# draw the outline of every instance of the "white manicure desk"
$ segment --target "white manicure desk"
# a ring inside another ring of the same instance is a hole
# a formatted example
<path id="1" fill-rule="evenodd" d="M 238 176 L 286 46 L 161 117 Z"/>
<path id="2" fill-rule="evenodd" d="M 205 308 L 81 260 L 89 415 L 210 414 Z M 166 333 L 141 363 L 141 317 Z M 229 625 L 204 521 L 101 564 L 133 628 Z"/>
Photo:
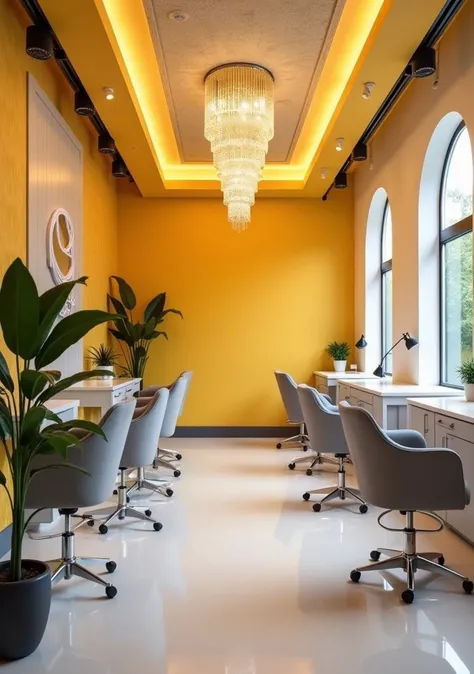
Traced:
<path id="1" fill-rule="evenodd" d="M 59 395 L 62 399 L 78 399 L 80 407 L 95 408 L 100 408 L 100 414 L 102 417 L 110 407 L 117 403 L 132 397 L 140 390 L 140 378 L 108 378 L 106 379 L 90 379 L 78 383 L 61 392 Z"/>
<path id="2" fill-rule="evenodd" d="M 374 379 L 376 378 L 373 374 L 365 372 L 359 372 L 351 370 L 342 372 L 330 371 L 314 371 L 315 387 L 320 393 L 328 394 L 334 403 L 336 403 L 337 393 L 337 381 L 350 381 Z"/>

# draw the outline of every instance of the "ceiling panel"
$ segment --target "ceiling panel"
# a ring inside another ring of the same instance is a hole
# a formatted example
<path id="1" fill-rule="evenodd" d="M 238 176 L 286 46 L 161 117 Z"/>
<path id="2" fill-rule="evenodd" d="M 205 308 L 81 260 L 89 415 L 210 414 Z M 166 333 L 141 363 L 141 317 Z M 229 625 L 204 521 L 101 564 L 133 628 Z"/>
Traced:
<path id="1" fill-rule="evenodd" d="M 275 137 L 269 145 L 268 162 L 285 162 L 289 161 L 305 113 L 344 4 L 343 0 L 181 0 L 179 9 L 189 15 L 188 21 L 178 23 L 169 19 L 169 14 L 176 9 L 176 5 L 165 0 L 145 0 L 145 7 L 166 93 L 182 160 L 186 162 L 211 162 L 212 158 L 209 145 L 203 134 L 204 116 L 204 76 L 213 66 L 234 61 L 253 62 L 268 68 L 275 76 Z"/>

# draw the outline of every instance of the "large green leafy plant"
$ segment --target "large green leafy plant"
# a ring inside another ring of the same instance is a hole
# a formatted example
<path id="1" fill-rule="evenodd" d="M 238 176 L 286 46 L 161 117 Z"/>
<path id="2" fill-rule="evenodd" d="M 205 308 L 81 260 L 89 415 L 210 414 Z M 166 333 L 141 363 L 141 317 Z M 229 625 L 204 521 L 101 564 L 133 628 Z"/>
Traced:
<path id="1" fill-rule="evenodd" d="M 3 445 L 11 478 L 9 483 L 5 473 L 0 470 L 0 484 L 6 491 L 12 514 L 11 558 L 9 568 L 9 581 L 19 581 L 22 577 L 22 540 L 29 520 L 25 521 L 25 500 L 29 484 L 39 472 L 60 467 L 80 469 L 66 461 L 68 447 L 80 444 L 76 436 L 70 432 L 72 428 L 78 427 L 103 436 L 103 430 L 95 424 L 80 420 L 63 421 L 45 406 L 46 402 L 73 384 L 86 379 L 105 374 L 100 370 L 83 372 L 61 379 L 61 372 L 46 368 L 94 327 L 111 319 L 111 314 L 97 310 L 78 311 L 57 322 L 57 318 L 75 284 L 86 284 L 86 277 L 58 285 L 39 296 L 33 277 L 20 259 L 16 259 L 6 271 L 0 290 L 0 323 L 6 345 L 14 357 L 15 370 L 11 374 L 5 358 L 0 352 L 0 440 Z M 60 462 L 52 456 L 51 463 L 35 470 L 32 463 L 36 455 L 61 455 Z"/>
<path id="2" fill-rule="evenodd" d="M 115 320 L 115 328 L 111 328 L 110 331 L 118 341 L 121 349 L 125 365 L 120 365 L 128 377 L 143 378 L 148 358 L 148 354 L 151 342 L 160 336 L 168 338 L 167 333 L 157 329 L 167 314 L 172 313 L 177 314 L 183 317 L 181 311 L 170 308 L 165 308 L 166 300 L 166 292 L 160 293 L 151 300 L 145 309 L 143 317 L 140 321 L 135 322 L 133 312 L 137 303 L 135 294 L 127 282 L 122 278 L 113 276 L 117 283 L 120 296 L 120 300 L 110 295 L 109 300 L 117 313 Z"/>

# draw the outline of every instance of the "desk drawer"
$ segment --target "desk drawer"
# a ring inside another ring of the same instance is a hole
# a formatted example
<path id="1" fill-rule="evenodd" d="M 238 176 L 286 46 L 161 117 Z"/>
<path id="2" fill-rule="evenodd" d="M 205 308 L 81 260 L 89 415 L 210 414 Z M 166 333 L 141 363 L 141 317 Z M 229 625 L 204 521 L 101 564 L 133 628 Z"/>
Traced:
<path id="1" fill-rule="evenodd" d="M 125 398 L 125 387 L 113 391 L 112 395 L 113 399 L 113 404 L 116 404 L 123 401 Z"/>
<path id="2" fill-rule="evenodd" d="M 472 443 L 474 442 L 474 425 L 448 416 L 435 413 L 435 428 Z"/>
<path id="3" fill-rule="evenodd" d="M 359 401 L 361 401 L 366 404 L 371 405 L 373 404 L 373 395 L 360 390 L 359 389 L 351 388 L 351 397 L 355 398 Z"/>
<path id="4" fill-rule="evenodd" d="M 139 382 L 135 382 L 127 385 L 123 388 L 124 394 L 124 399 L 127 399 L 132 397 L 137 393 L 138 393 L 140 389 L 140 385 Z"/>
<path id="5" fill-rule="evenodd" d="M 351 397 L 351 390 L 350 386 L 343 384 L 339 384 L 339 400 L 345 400 L 349 401 Z"/>
<path id="6" fill-rule="evenodd" d="M 326 386 L 326 380 L 324 377 L 317 375 L 315 375 L 315 386 L 319 391 L 319 387 L 322 386 Z"/>

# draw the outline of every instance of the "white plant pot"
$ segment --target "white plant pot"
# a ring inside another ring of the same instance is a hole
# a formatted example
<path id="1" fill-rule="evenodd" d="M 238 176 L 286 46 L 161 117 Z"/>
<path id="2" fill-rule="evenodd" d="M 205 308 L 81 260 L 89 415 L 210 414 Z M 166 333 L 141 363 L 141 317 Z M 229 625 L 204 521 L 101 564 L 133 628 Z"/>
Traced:
<path id="1" fill-rule="evenodd" d="M 345 360 L 334 360 L 334 370 L 337 372 L 345 372 L 346 368 L 346 365 L 347 361 Z"/>
<path id="2" fill-rule="evenodd" d="M 97 369 L 106 370 L 110 372 L 112 374 L 99 377 L 99 379 L 105 379 L 114 378 L 115 375 L 114 370 L 114 366 L 112 365 L 108 365 L 110 366 L 98 366 Z"/>
<path id="3" fill-rule="evenodd" d="M 473 402 L 474 402 L 474 384 L 467 384 L 467 382 L 464 386 L 465 393 L 465 397 L 466 401 Z"/>

